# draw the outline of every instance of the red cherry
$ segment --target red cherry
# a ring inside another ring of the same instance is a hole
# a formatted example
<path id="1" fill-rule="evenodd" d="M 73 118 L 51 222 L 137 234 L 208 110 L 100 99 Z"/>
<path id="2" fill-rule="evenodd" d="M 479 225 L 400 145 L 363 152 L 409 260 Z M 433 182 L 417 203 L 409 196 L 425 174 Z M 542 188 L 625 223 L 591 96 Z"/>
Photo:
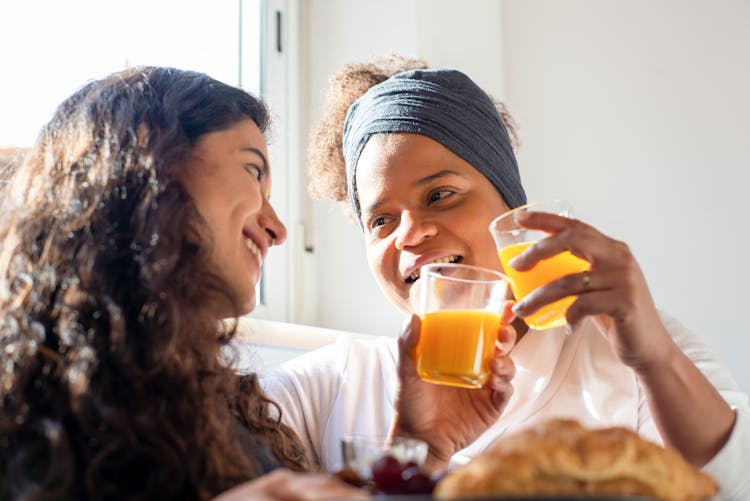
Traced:
<path id="1" fill-rule="evenodd" d="M 434 481 L 418 467 L 412 466 L 404 470 L 402 474 L 403 488 L 406 493 L 413 494 L 431 494 L 434 488 Z"/>
<path id="2" fill-rule="evenodd" d="M 387 493 L 398 493 L 401 487 L 402 477 L 402 467 L 399 461 L 390 455 L 387 455 L 380 458 L 373 463 L 371 468 L 373 480 L 381 490 Z"/>

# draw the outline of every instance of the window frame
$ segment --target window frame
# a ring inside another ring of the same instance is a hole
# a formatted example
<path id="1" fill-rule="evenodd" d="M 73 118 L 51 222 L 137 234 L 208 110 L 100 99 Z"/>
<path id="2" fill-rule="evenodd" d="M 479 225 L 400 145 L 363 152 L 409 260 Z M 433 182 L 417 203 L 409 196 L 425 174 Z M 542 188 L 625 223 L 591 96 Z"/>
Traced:
<path id="1" fill-rule="evenodd" d="M 283 245 L 273 247 L 269 252 L 263 266 L 263 275 L 259 285 L 258 304 L 249 317 L 289 322 L 300 321 L 301 317 L 296 312 L 302 303 L 296 273 L 300 268 L 305 251 L 304 226 L 300 221 L 302 190 L 301 182 L 303 178 L 295 167 L 300 156 L 299 132 L 298 45 L 298 4 L 296 0 L 261 0 L 261 49 L 260 96 L 268 106 L 271 114 L 271 127 L 268 144 L 273 184 L 271 194 L 272 203 L 279 217 L 287 227 L 288 239 Z"/>

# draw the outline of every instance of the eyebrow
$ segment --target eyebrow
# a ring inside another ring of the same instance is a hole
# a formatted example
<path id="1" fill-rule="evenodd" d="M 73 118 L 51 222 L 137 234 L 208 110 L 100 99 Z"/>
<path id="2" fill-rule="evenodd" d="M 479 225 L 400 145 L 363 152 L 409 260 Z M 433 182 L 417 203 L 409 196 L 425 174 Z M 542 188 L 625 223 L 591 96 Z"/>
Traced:
<path id="1" fill-rule="evenodd" d="M 461 173 L 457 171 L 449 169 L 444 169 L 419 179 L 411 186 L 418 187 L 426 185 L 437 179 L 452 175 L 456 176 L 463 177 Z M 385 203 L 386 199 L 385 197 L 381 197 L 361 212 L 364 214 L 370 214 L 376 211 Z"/>
<path id="2" fill-rule="evenodd" d="M 259 149 L 252 147 L 247 147 L 239 149 L 243 151 L 254 153 L 260 157 L 262 161 L 262 167 L 264 171 L 268 171 L 268 162 L 265 156 Z"/>

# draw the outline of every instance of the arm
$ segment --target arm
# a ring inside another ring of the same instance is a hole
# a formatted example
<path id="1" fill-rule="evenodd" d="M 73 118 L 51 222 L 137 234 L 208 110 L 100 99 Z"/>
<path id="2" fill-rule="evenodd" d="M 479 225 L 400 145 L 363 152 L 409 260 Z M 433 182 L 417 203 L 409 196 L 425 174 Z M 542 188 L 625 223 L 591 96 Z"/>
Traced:
<path id="1" fill-rule="evenodd" d="M 365 491 L 357 489 L 345 484 L 334 477 L 322 474 L 298 473 L 280 469 L 226 491 L 213 499 L 213 501 L 307 501 L 345 499 L 353 500 L 370 498 Z"/>
<path id="2" fill-rule="evenodd" d="M 322 467 L 321 457 L 324 428 L 340 386 L 340 379 L 342 354 L 339 342 L 294 358 L 261 379 L 261 384 L 268 397 L 279 405 L 284 423 L 291 427 L 301 440 L 314 463 Z"/>
<path id="3" fill-rule="evenodd" d="M 647 401 L 656 425 L 665 442 L 678 449 L 687 460 L 698 467 L 703 467 L 718 453 L 727 441 L 735 425 L 736 415 L 719 393 L 684 353 L 674 344 L 663 361 L 639 367 L 636 371 L 643 385 Z"/>
<path id="4" fill-rule="evenodd" d="M 750 478 L 747 474 L 744 465 L 750 464 L 750 407 L 747 394 L 741 391 L 727 369 L 703 341 L 673 318 L 660 311 L 662 322 L 680 349 L 709 381 L 736 414 L 735 422 L 728 440 L 717 454 L 702 469 L 712 475 L 722 487 L 720 500 L 741 500 L 750 499 Z M 644 391 L 644 400 L 641 424 L 647 428 L 654 425 Z"/>
<path id="5" fill-rule="evenodd" d="M 588 261 L 592 267 L 589 272 L 569 275 L 537 289 L 516 306 L 516 313 L 522 316 L 530 314 L 543 305 L 569 295 L 579 296 L 567 313 L 568 322 L 573 326 L 586 316 L 593 316 L 601 324 L 621 361 L 635 370 L 643 386 L 656 427 L 666 443 L 676 448 L 691 463 L 700 467 L 706 464 L 725 444 L 734 427 L 735 413 L 709 381 L 676 344 L 661 321 L 640 268 L 626 245 L 608 237 L 582 222 L 549 214 L 527 213 L 518 219 L 525 226 L 549 232 L 551 236 L 535 244 L 511 263 L 518 270 L 530 269 L 538 261 L 566 250 Z"/>

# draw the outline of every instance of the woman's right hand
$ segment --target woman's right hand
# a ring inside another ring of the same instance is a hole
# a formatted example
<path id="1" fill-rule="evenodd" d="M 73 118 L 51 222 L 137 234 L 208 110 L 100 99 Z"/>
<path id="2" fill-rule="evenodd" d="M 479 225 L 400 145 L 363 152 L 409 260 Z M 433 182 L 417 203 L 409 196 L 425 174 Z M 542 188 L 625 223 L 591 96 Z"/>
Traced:
<path id="1" fill-rule="evenodd" d="M 284 469 L 278 469 L 272 472 L 237 486 L 216 496 L 212 501 L 305 501 L 347 499 L 367 499 L 371 497 L 365 491 L 353 487 L 330 475 L 313 473 L 299 473 Z"/>
<path id="2" fill-rule="evenodd" d="M 400 385 L 395 404 L 395 414 L 391 430 L 392 436 L 403 436 L 422 439 L 429 444 L 429 452 L 424 466 L 427 471 L 432 472 L 447 468 L 452 455 L 469 445 L 498 420 L 513 392 L 512 379 L 515 374 L 515 366 L 509 354 L 516 341 L 516 331 L 511 324 L 515 318 L 511 308 L 514 302 L 510 301 L 505 304 L 498 336 L 499 344 L 490 363 L 491 376 L 482 389 L 460 388 L 433 384 L 421 380 L 416 371 L 415 352 L 419 337 L 420 319 L 415 314 L 409 319 L 399 340 L 399 358 L 398 369 Z"/>

